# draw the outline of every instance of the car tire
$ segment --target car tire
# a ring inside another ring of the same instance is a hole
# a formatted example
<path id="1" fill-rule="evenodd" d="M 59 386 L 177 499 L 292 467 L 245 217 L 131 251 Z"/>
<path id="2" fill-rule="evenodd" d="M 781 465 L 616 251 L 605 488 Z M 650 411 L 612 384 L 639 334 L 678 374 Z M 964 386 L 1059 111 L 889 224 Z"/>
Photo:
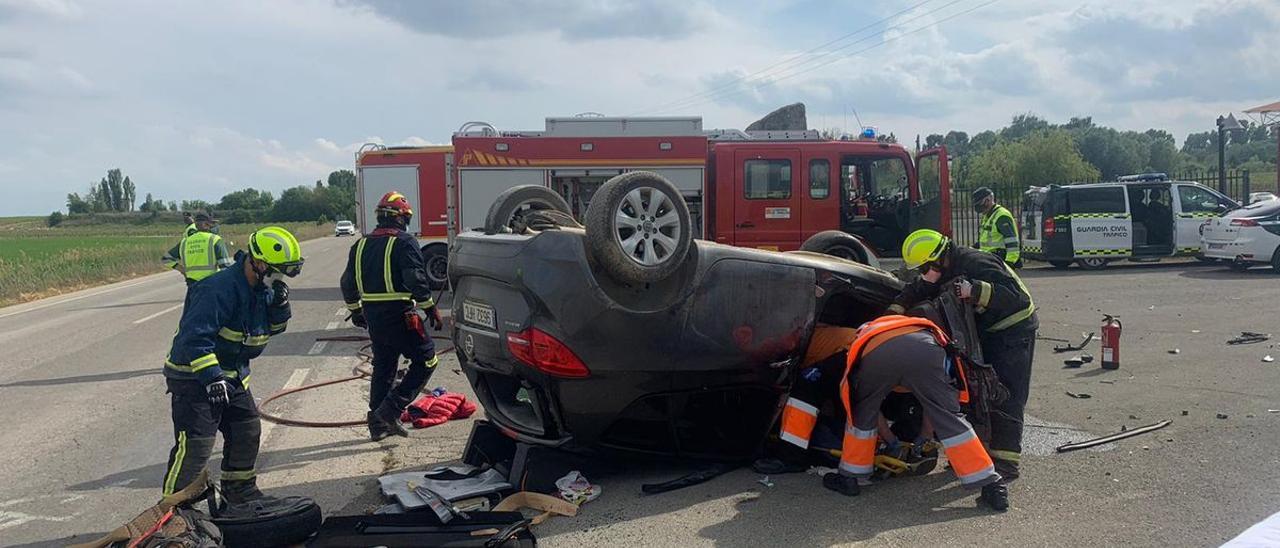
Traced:
<path id="1" fill-rule="evenodd" d="M 322 513 L 320 507 L 313 502 L 308 501 L 293 508 L 275 515 L 265 515 L 256 519 L 242 519 L 230 520 L 214 517 L 212 521 L 223 535 L 224 545 L 229 548 L 246 547 L 279 547 L 296 545 L 303 542 L 320 528 L 322 521 Z"/>
<path id="2" fill-rule="evenodd" d="M 485 219 L 484 230 L 486 234 L 509 233 L 522 233 L 527 226 L 522 219 L 524 212 L 530 210 L 554 210 L 567 214 L 571 214 L 569 206 L 561 196 L 549 188 L 537 185 L 520 185 L 501 192 L 490 206 Z"/>
<path id="3" fill-rule="evenodd" d="M 1241 260 L 1233 260 L 1228 262 L 1228 265 L 1231 270 L 1237 272 L 1245 272 L 1254 266 L 1252 262 Z"/>
<path id="4" fill-rule="evenodd" d="M 421 250 L 424 268 L 429 288 L 434 291 L 444 288 L 448 282 L 448 250 L 445 244 L 434 242 L 423 246 Z"/>
<path id="5" fill-rule="evenodd" d="M 1273 256 L 1271 260 L 1271 266 L 1276 274 L 1280 274 L 1280 247 L 1276 247 L 1278 248 L 1273 252 Z"/>
<path id="6" fill-rule="evenodd" d="M 1092 257 L 1090 258 L 1085 258 L 1076 260 L 1076 264 L 1081 268 L 1087 270 L 1101 270 L 1106 268 L 1110 260 L 1096 257 Z"/>
<path id="7" fill-rule="evenodd" d="M 660 174 L 643 171 L 635 171 L 616 176 L 601 185 L 593 196 L 586 213 L 585 236 L 587 247 L 592 257 L 615 280 L 627 284 L 651 283 L 665 279 L 677 270 L 686 259 L 693 241 L 690 213 L 678 189 Z M 619 218 L 627 221 L 620 225 Z"/>
<path id="8" fill-rule="evenodd" d="M 1062 270 L 1070 267 L 1071 261 L 1069 260 L 1050 260 L 1049 263 L 1053 268 Z"/>
<path id="9" fill-rule="evenodd" d="M 870 254 L 866 245 L 857 237 L 838 230 L 828 230 L 817 233 L 805 240 L 800 249 L 804 251 L 826 254 L 864 264 L 869 264 L 868 258 Z"/>

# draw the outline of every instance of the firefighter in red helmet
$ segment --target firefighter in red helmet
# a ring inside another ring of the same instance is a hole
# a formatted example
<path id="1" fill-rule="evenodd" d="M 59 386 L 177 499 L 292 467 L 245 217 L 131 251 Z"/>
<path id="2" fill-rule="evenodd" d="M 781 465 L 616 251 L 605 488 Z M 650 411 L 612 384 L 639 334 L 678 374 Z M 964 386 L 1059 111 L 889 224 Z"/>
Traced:
<path id="1" fill-rule="evenodd" d="M 438 362 L 432 339 L 427 333 L 424 324 L 428 324 L 438 332 L 444 325 L 429 289 L 419 244 L 407 228 L 413 215 L 412 207 L 401 193 L 392 191 L 383 196 L 376 208 L 378 228 L 352 245 L 346 268 L 340 280 L 342 293 L 353 324 L 368 330 L 372 344 L 373 366 L 367 421 L 371 438 L 376 441 L 392 435 L 407 436 L 409 432 L 398 422 L 401 414 L 430 378 Z M 400 356 L 406 357 L 410 363 L 408 371 L 397 387 L 393 386 Z"/>

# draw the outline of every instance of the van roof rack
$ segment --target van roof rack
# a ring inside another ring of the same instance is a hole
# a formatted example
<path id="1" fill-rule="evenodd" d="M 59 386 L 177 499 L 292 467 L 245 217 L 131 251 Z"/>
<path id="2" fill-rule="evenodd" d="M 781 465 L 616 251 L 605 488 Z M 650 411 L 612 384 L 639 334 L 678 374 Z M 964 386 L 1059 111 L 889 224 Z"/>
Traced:
<path id="1" fill-rule="evenodd" d="M 1167 181 L 1169 179 L 1166 173 L 1158 172 L 1153 172 L 1149 173 L 1145 173 L 1126 175 L 1117 178 L 1117 182 L 1134 182 L 1157 181 Z"/>

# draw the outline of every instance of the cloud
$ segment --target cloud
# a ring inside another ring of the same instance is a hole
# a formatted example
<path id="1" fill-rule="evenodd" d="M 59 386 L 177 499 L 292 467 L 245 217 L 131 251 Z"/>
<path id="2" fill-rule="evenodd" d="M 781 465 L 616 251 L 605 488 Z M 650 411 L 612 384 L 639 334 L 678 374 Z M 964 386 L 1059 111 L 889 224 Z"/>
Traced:
<path id="1" fill-rule="evenodd" d="M 84 12 L 77 3 L 67 0 L 0 0 L 0 21 L 21 16 L 31 16 L 53 18 L 70 19 L 80 17 Z"/>
<path id="2" fill-rule="evenodd" d="M 514 93 L 525 92 L 540 88 L 544 85 L 534 78 L 522 74 L 518 71 L 507 71 L 495 69 L 477 69 L 468 76 L 450 83 L 448 88 L 457 91 L 480 91 L 496 93 Z"/>

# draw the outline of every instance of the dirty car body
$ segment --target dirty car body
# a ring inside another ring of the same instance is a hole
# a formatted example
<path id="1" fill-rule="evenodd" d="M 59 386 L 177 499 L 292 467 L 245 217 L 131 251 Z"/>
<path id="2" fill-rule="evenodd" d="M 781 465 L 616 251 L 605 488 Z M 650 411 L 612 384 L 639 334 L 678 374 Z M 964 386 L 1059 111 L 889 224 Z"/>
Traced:
<path id="1" fill-rule="evenodd" d="M 583 230 L 563 229 L 530 234 L 460 233 L 450 251 L 450 281 L 454 291 L 455 326 L 452 334 L 464 371 L 491 420 L 508 436 L 527 443 L 576 450 L 615 450 L 633 453 L 716 459 L 748 457 L 768 435 L 785 400 L 813 330 L 818 323 L 855 326 L 884 312 L 902 284 L 888 273 L 838 258 L 804 252 L 778 253 L 695 241 L 680 269 L 669 278 L 649 284 L 623 285 L 602 274 L 585 248 Z"/>

